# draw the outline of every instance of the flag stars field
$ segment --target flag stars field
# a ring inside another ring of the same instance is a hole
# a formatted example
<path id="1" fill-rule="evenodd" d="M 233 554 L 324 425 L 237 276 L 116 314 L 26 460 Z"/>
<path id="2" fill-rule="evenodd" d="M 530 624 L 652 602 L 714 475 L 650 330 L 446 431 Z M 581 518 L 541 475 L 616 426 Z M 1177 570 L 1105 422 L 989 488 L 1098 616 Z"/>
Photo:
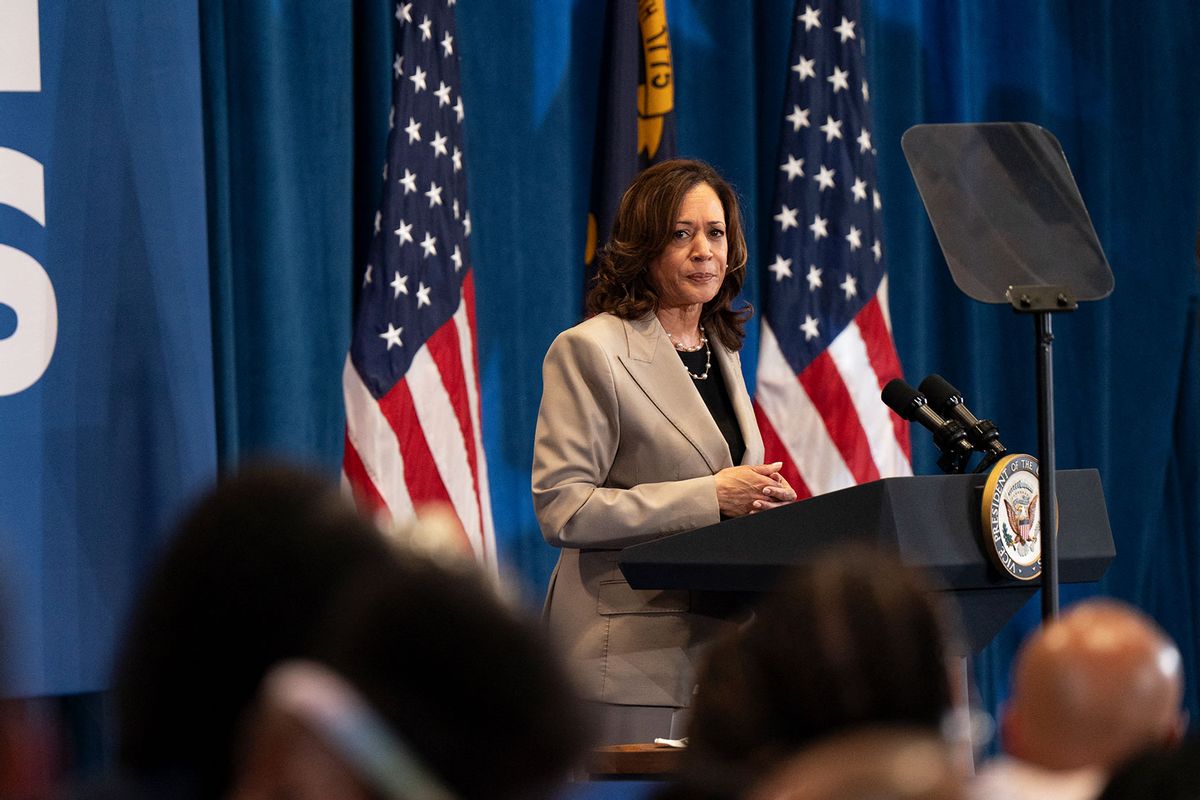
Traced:
<path id="1" fill-rule="evenodd" d="M 819 214 L 814 216 L 814 221 L 809 227 L 814 236 L 814 240 L 819 240 L 828 236 L 828 229 L 827 231 L 828 219 L 822 218 Z"/>
<path id="2" fill-rule="evenodd" d="M 401 338 L 403 327 L 398 328 L 389 323 L 386 331 L 378 335 L 386 341 L 387 350 L 391 350 L 393 346 L 402 347 L 403 345 Z"/>
<path id="3" fill-rule="evenodd" d="M 819 191 L 823 191 L 826 189 L 833 189 L 835 185 L 834 176 L 837 171 L 822 165 L 818 174 L 812 178 L 818 183 Z"/>
<path id="4" fill-rule="evenodd" d="M 447 137 L 443 136 L 439 131 L 435 131 L 434 137 L 430 144 L 435 154 L 435 155 L 448 156 L 448 150 L 446 146 Z"/>
<path id="5" fill-rule="evenodd" d="M 414 242 L 412 233 L 413 223 L 406 223 L 402 218 L 394 232 L 398 239 L 398 246 L 402 246 L 407 242 Z"/>
<path id="6" fill-rule="evenodd" d="M 794 227 L 798 228 L 799 224 L 797 217 L 797 209 L 791 209 L 784 205 L 779 213 L 773 218 L 780 223 L 782 231 L 786 231 L 790 228 Z"/>
<path id="7" fill-rule="evenodd" d="M 819 129 L 826 134 L 826 142 L 830 143 L 837 139 L 843 139 L 842 126 L 842 122 L 834 119 L 831 115 L 827 115 L 827 120 Z"/>
<path id="8" fill-rule="evenodd" d="M 428 198 L 430 209 L 436 205 L 442 205 L 442 187 L 435 182 L 431 182 L 428 191 L 424 193 L 424 196 Z"/>
<path id="9" fill-rule="evenodd" d="M 793 131 L 799 131 L 801 128 L 810 127 L 809 116 L 809 109 L 803 109 L 798 105 L 794 105 L 792 113 L 786 118 L 793 126 Z"/>
<path id="10" fill-rule="evenodd" d="M 856 140 L 860 146 L 860 152 L 867 152 L 872 150 L 872 145 L 870 133 L 866 128 L 863 128 Z"/>
<path id="11" fill-rule="evenodd" d="M 404 194 L 417 193 L 418 189 L 416 182 L 416 174 L 405 168 L 403 176 L 398 181 L 404 188 Z"/>
<path id="12" fill-rule="evenodd" d="M 804 159 L 798 159 L 793 155 L 789 154 L 786 162 L 780 166 L 780 170 L 784 171 L 788 176 L 789 182 L 796 177 L 803 177 L 804 173 L 803 169 L 804 165 Z"/>
<path id="13" fill-rule="evenodd" d="M 848 80 L 849 72 L 843 70 L 839 67 L 835 66 L 832 73 L 825 79 L 832 85 L 832 89 L 835 94 L 842 90 L 849 90 L 849 85 Z"/>
<path id="14" fill-rule="evenodd" d="M 791 270 L 792 259 L 783 258 L 783 255 L 777 255 L 775 261 L 767 267 L 775 276 L 777 282 L 786 277 L 790 278 L 794 276 Z"/>
<path id="15" fill-rule="evenodd" d="M 861 240 L 861 231 L 851 224 L 848 234 L 844 237 L 849 244 L 852 252 L 857 250 L 862 247 Z"/>
<path id="16" fill-rule="evenodd" d="M 763 262 L 761 336 L 754 403 L 769 461 L 784 461 L 782 472 L 802 498 L 893 475 L 912 474 L 907 426 L 877 401 L 881 387 L 901 372 L 887 320 L 886 277 L 881 244 L 882 226 L 863 39 L 858 0 L 796 0 L 786 71 L 774 195 L 767 208 L 792 210 L 808 230 L 794 236 L 782 217 L 771 227 L 766 250 L 775 262 Z"/>
<path id="17" fill-rule="evenodd" d="M 867 183 L 861 178 L 856 177 L 851 189 L 852 194 L 856 203 L 865 200 L 867 195 L 866 190 Z"/>
<path id="18" fill-rule="evenodd" d="M 850 39 L 855 39 L 856 35 L 854 30 L 855 22 L 848 20 L 844 15 L 839 25 L 833 29 L 838 33 L 843 44 Z"/>
<path id="19" fill-rule="evenodd" d="M 409 79 L 413 83 L 415 91 L 419 93 L 427 88 L 426 80 L 427 74 L 425 70 L 418 66 Z"/>
<path id="20" fill-rule="evenodd" d="M 428 258 L 437 254 L 436 244 L 437 240 L 433 235 L 427 232 L 424 238 L 420 244 L 426 258 Z"/>
<path id="21" fill-rule="evenodd" d="M 810 264 L 809 270 L 806 275 L 806 278 L 810 292 L 815 291 L 823 285 L 821 276 L 823 271 L 814 264 Z"/>

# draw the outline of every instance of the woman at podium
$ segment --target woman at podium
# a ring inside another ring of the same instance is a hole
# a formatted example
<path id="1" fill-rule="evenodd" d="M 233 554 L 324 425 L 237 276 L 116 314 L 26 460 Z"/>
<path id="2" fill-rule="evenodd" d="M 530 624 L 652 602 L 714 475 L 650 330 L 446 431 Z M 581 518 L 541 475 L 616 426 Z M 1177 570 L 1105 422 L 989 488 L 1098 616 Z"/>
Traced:
<path id="1" fill-rule="evenodd" d="M 618 551 L 626 546 L 794 501 L 796 494 L 778 472 L 782 464 L 762 464 L 763 446 L 737 357 L 751 309 L 732 307 L 743 281 L 747 256 L 736 196 L 727 182 L 705 163 L 676 159 L 643 170 L 623 196 L 609 242 L 599 252 L 598 275 L 586 298 L 591 318 L 557 336 L 545 358 L 532 476 L 533 501 L 543 536 L 561 551 L 548 591 L 545 613 L 552 631 L 566 646 L 585 696 L 599 705 L 603 743 L 640 742 L 681 734 L 683 717 L 694 690 L 694 668 L 703 647 L 737 622 L 698 592 L 632 590 L 616 564 Z"/>

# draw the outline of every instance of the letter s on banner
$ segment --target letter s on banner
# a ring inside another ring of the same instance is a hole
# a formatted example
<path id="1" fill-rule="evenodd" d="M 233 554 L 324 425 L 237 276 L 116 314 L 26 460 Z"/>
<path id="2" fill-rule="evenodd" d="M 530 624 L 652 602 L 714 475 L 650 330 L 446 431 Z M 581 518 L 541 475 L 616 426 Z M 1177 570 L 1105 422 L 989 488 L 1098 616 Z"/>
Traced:
<path id="1" fill-rule="evenodd" d="M 17 315 L 17 326 L 12 335 L 0 341 L 0 396 L 12 395 L 29 388 L 42 376 L 49 365 L 56 344 L 58 323 L 56 296 L 48 274 L 41 263 L 27 253 L 0 243 L 0 303 L 10 307 Z M 0 204 L 12 206 L 45 227 L 44 176 L 42 163 L 13 149 L 0 147 Z"/>
<path id="2" fill-rule="evenodd" d="M 37 0 L 3 0 L 0 4 L 0 92 L 41 92 L 40 69 L 39 13 Z"/>

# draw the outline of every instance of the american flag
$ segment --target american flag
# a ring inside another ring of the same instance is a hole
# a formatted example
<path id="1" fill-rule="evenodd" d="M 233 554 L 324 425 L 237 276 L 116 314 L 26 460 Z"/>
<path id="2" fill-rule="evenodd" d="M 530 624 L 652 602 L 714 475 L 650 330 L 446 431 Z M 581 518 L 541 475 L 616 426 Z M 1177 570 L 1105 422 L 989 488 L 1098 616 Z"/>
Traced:
<path id="1" fill-rule="evenodd" d="M 400 523 L 424 503 L 450 504 L 466 532 L 464 544 L 482 564 L 495 568 L 495 544 L 481 431 L 473 273 L 468 247 L 471 225 L 463 160 L 463 102 L 461 98 L 453 0 L 403 0 L 395 5 L 396 50 L 393 62 L 393 93 L 382 205 L 374 220 L 374 231 L 358 297 L 353 339 L 342 377 L 347 419 L 343 472 L 361 508 Z"/>
<path id="2" fill-rule="evenodd" d="M 881 386 L 902 373 L 891 334 L 882 243 L 882 226 L 859 3 L 850 1 L 796 3 L 774 203 L 772 231 L 763 281 L 763 316 L 755 406 L 769 461 L 785 461 L 784 475 L 803 498 L 883 477 L 912 474 L 908 426 L 880 402 Z"/>

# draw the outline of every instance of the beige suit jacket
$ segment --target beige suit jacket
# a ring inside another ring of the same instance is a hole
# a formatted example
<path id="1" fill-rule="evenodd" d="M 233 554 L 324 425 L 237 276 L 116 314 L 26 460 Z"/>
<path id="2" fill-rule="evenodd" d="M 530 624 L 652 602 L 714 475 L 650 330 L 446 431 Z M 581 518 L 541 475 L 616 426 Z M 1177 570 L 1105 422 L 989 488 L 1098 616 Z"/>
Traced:
<path id="1" fill-rule="evenodd" d="M 705 597 L 689 592 L 632 590 L 615 563 L 620 547 L 719 522 L 714 473 L 732 465 L 728 446 L 657 318 L 651 314 L 631 322 L 603 313 L 560 334 L 547 353 L 543 370 L 543 395 L 536 429 L 532 485 L 535 510 L 545 540 L 562 549 L 548 592 L 545 612 L 552 630 L 568 648 L 586 697 L 607 703 L 682 707 L 690 704 L 696 663 L 704 646 L 735 623 L 706 607 Z M 743 464 L 761 463 L 764 451 L 737 355 L 710 339 L 714 362 L 726 383 L 746 446 Z"/>

